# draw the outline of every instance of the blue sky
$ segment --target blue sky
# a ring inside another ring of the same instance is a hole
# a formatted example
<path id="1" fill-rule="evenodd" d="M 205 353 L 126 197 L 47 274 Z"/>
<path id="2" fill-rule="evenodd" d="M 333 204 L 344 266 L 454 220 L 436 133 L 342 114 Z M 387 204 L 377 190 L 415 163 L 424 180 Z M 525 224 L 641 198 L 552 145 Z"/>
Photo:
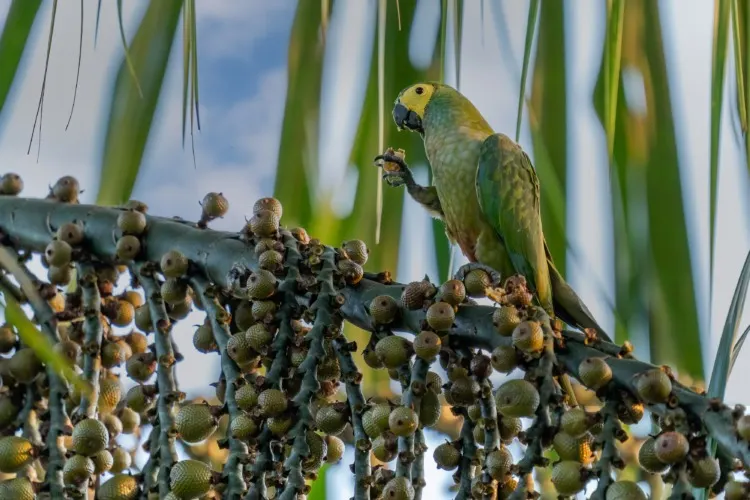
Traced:
<path id="1" fill-rule="evenodd" d="M 215 226 L 227 229 L 240 228 L 254 198 L 271 195 L 285 95 L 287 42 L 296 1 L 224 0 L 220 2 L 198 2 L 198 15 L 202 133 L 196 137 L 197 170 L 193 166 L 189 148 L 181 148 L 181 57 L 173 57 L 142 171 L 133 196 L 148 203 L 155 214 L 198 217 L 198 202 L 207 191 L 224 191 L 232 205 L 229 215 Z M 109 93 L 121 52 L 114 2 L 104 2 L 97 49 L 92 48 L 96 0 L 85 0 L 84 51 L 77 105 L 69 131 L 64 130 L 70 108 L 78 54 L 79 2 L 60 2 L 50 63 L 40 158 L 25 155 L 43 75 L 51 2 L 45 2 L 16 84 L 0 124 L 0 171 L 15 170 L 26 179 L 26 196 L 44 195 L 47 185 L 63 174 L 75 174 L 86 189 L 83 201 L 94 200 Z M 664 0 L 660 2 L 674 108 L 682 114 L 676 118 L 680 152 L 684 167 L 682 179 L 690 225 L 706 356 L 712 359 L 734 286 L 750 243 L 747 198 L 748 183 L 742 150 L 734 135 L 730 101 L 725 104 L 721 156 L 719 217 L 712 322 L 708 318 L 708 129 L 713 5 L 705 0 Z M 569 237 L 580 259 L 569 259 L 569 279 L 607 329 L 614 323 L 598 286 L 612 293 L 611 257 L 607 213 L 595 207 L 609 207 L 604 136 L 590 104 L 603 33 L 600 1 L 580 0 L 567 3 L 569 56 L 570 108 L 579 110 L 571 118 L 569 194 L 573 201 L 568 211 Z M 481 30 L 478 1 L 466 3 L 461 90 L 478 105 L 495 129 L 511 133 L 515 128 L 519 68 L 523 47 L 528 1 L 489 2 Z M 346 147 L 353 137 L 373 37 L 374 0 L 337 1 L 331 24 L 324 83 L 321 157 L 326 157 L 325 177 L 341 176 L 343 184 L 330 188 L 340 192 L 352 179 Z M 426 233 L 426 215 L 408 198 L 405 212 L 412 252 L 402 257 L 397 276 L 404 281 L 435 273 Z M 198 390 L 219 373 L 215 359 L 195 353 L 190 344 L 190 325 L 201 320 L 197 314 L 175 332 L 187 359 L 177 370 L 184 389 Z M 424 39 L 437 28 L 436 2 L 420 1 L 411 54 L 414 61 L 428 60 Z M 729 382 L 728 401 L 750 403 L 750 395 L 742 383 L 750 374 L 747 349 Z M 132 37 L 144 2 L 123 2 L 126 31 Z M 353 201 L 345 195 L 337 197 L 337 209 L 346 211 Z M 638 81 L 628 81 L 626 90 L 637 97 Z M 11 0 L 0 0 L 1 23 Z M 530 138 L 525 130 L 520 142 L 530 151 Z M 648 355 L 644 342 L 636 342 L 637 353 Z M 455 83 L 455 69 L 449 65 L 445 76 Z M 504 33 L 498 36 L 496 21 L 502 17 Z M 351 478 L 346 466 L 336 473 Z"/>

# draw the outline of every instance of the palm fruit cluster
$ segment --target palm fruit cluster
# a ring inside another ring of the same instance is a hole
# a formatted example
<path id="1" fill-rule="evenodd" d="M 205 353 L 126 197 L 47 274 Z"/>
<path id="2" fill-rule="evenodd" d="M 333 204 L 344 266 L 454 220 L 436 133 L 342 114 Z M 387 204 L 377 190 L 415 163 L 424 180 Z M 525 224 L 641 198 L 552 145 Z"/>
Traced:
<path id="1" fill-rule="evenodd" d="M 388 273 L 365 273 L 369 249 L 358 239 L 331 248 L 302 229 L 282 226 L 282 203 L 271 197 L 255 201 L 243 227 L 234 235 L 210 231 L 208 223 L 227 214 L 229 203 L 220 192 L 204 196 L 198 223 L 150 216 L 143 202 L 132 201 L 115 208 L 81 206 L 79 182 L 68 175 L 57 181 L 36 211 L 26 209 L 34 200 L 12 205 L 24 186 L 18 174 L 0 176 L 0 242 L 24 268 L 29 257 L 38 253 L 47 275 L 31 277 L 31 288 L 1 268 L 0 292 L 33 310 L 32 322 L 53 345 L 54 355 L 68 369 L 62 373 L 23 336 L 18 323 L 0 325 L 0 473 L 0 498 L 194 499 L 305 499 L 324 464 L 337 464 L 352 447 L 353 499 L 411 500 L 422 496 L 426 457 L 452 475 L 457 499 L 533 498 L 549 491 L 564 498 L 581 494 L 603 500 L 646 499 L 640 480 L 657 477 L 669 484 L 674 498 L 686 498 L 694 488 L 705 488 L 730 500 L 750 497 L 742 472 L 750 457 L 750 417 L 741 406 L 730 408 L 680 385 L 671 370 L 634 360 L 630 347 L 604 343 L 588 332 L 571 332 L 537 306 L 523 276 L 499 277 L 495 271 L 471 263 L 438 287 L 426 280 L 395 284 Z M 211 374 L 214 390 L 190 401 L 179 389 L 175 368 L 181 360 L 175 327 L 182 322 L 192 330 L 192 349 L 221 359 L 221 373 Z M 362 366 L 385 372 L 402 390 L 387 397 L 364 393 Z M 633 447 L 625 428 L 640 421 L 649 409 L 653 432 Z M 370 340 L 359 346 L 344 334 L 345 321 L 370 332 Z M 444 436 L 431 450 L 426 444 L 426 429 Z M 41 225 L 22 221 L 54 206 Z M 147 461 L 134 467 L 135 445 L 147 453 Z M 548 470 L 546 486 L 533 481 L 534 470 Z M 184 321 L 195 310 L 206 316 L 191 327 Z M 626 465 L 637 465 L 641 475 L 621 474 Z M 713 456 L 708 437 L 719 438 L 718 456 Z M 14 225 L 5 224 L 3 213 L 13 213 Z M 189 450 L 190 458 L 178 459 L 178 449 Z M 49 230 L 43 236 L 32 232 L 41 226 Z"/>

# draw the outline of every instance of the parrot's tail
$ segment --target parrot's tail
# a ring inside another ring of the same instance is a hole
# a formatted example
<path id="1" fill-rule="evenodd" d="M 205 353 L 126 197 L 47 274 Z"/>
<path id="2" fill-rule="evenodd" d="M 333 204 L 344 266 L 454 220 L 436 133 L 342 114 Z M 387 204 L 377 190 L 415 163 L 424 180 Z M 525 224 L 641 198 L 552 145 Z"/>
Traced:
<path id="1" fill-rule="evenodd" d="M 556 316 L 566 323 L 572 326 L 583 329 L 588 328 L 594 329 L 600 339 L 610 342 L 613 341 L 598 324 L 587 307 L 569 284 L 563 278 L 554 266 L 550 259 L 548 265 L 552 290 L 554 311 Z"/>

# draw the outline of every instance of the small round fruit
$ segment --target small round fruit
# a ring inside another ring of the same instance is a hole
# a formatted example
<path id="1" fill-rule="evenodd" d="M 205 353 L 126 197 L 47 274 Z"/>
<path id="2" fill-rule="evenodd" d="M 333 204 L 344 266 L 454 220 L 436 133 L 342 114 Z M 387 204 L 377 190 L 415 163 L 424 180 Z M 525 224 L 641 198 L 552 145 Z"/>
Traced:
<path id="1" fill-rule="evenodd" d="M 741 482 L 732 480 L 726 483 L 724 490 L 725 496 L 725 500 L 746 500 L 748 492 L 750 492 L 748 488 L 750 484 L 746 482 Z"/>
<path id="2" fill-rule="evenodd" d="M 80 190 L 80 186 L 78 180 L 72 176 L 67 175 L 58 179 L 51 189 L 53 197 L 64 203 L 73 203 L 77 201 Z"/>
<path id="3" fill-rule="evenodd" d="M 736 426 L 738 434 L 742 439 L 746 441 L 750 441 L 750 415 L 745 415 L 738 419 Z"/>
<path id="4" fill-rule="evenodd" d="M 370 303 L 369 307 L 371 316 L 374 323 L 382 325 L 390 323 L 394 321 L 399 311 L 399 306 L 397 301 L 392 297 L 388 295 L 381 295 L 374 298 Z"/>
<path id="5" fill-rule="evenodd" d="M 94 470 L 94 474 L 98 475 L 108 471 L 111 469 L 113 462 L 113 458 L 110 452 L 105 449 L 96 454 L 91 458 L 95 468 Z"/>
<path id="6" fill-rule="evenodd" d="M 261 237 L 273 237 L 279 229 L 279 219 L 273 211 L 269 210 L 259 210 L 252 216 L 249 222 L 250 231 L 255 235 Z"/>
<path id="7" fill-rule="evenodd" d="M 244 411 L 249 411 L 256 406 L 258 399 L 258 392 L 254 385 L 250 384 L 242 384 L 235 392 L 235 399 L 238 407 Z"/>
<path id="8" fill-rule="evenodd" d="M 134 500 L 138 497 L 139 491 L 138 482 L 136 477 L 126 474 L 116 474 L 99 487 L 96 498 L 100 500 Z"/>
<path id="9" fill-rule="evenodd" d="M 183 276 L 187 272 L 189 264 L 188 258 L 181 252 L 177 250 L 170 250 L 162 256 L 160 263 L 161 271 L 166 278 L 178 278 Z"/>
<path id="10" fill-rule="evenodd" d="M 343 431 L 348 421 L 347 416 L 333 405 L 330 405 L 319 408 L 315 417 L 316 427 L 322 432 L 333 435 L 338 435 Z"/>
<path id="11" fill-rule="evenodd" d="M 16 345 L 18 339 L 11 325 L 5 324 L 0 326 L 0 354 L 8 354 Z"/>
<path id="12" fill-rule="evenodd" d="M 532 383 L 522 379 L 514 379 L 506 382 L 497 389 L 495 396 L 498 412 L 504 416 L 509 417 L 533 417 L 540 403 L 540 396 L 538 391 Z"/>
<path id="13" fill-rule="evenodd" d="M 155 357 L 152 353 L 148 352 L 134 355 L 126 361 L 126 371 L 129 377 L 138 382 L 146 382 L 154 373 L 156 369 L 156 361 Z"/>
<path id="14" fill-rule="evenodd" d="M 44 256 L 47 262 L 50 266 L 61 267 L 66 266 L 71 263 L 72 253 L 72 248 L 67 242 L 59 240 L 52 240 L 46 247 Z"/>
<path id="15" fill-rule="evenodd" d="M 440 337 L 435 333 L 431 331 L 421 331 L 415 338 L 413 345 L 416 355 L 421 358 L 428 361 L 434 359 L 440 351 L 442 343 Z"/>
<path id="16" fill-rule="evenodd" d="M 410 480 L 405 477 L 395 477 L 387 483 L 383 491 L 382 498 L 385 500 L 413 500 L 415 494 L 413 486 Z"/>
<path id="17" fill-rule="evenodd" d="M 265 353 L 270 346 L 273 338 L 272 334 L 268 330 L 263 323 L 257 323 L 249 328 L 245 333 L 248 343 L 252 349 L 259 353 Z"/>
<path id="18" fill-rule="evenodd" d="M 106 448 L 109 441 L 109 434 L 104 424 L 97 420 L 92 418 L 88 418 L 81 421 L 73 428 L 72 439 L 72 447 L 78 454 L 86 456 L 92 456 Z"/>
<path id="19" fill-rule="evenodd" d="M 361 265 L 351 260 L 340 260 L 338 264 L 338 269 L 348 284 L 355 285 L 361 281 L 364 275 L 364 271 Z"/>
<path id="20" fill-rule="evenodd" d="M 282 416 L 271 417 L 267 419 L 266 424 L 269 430 L 274 436 L 280 437 L 286 434 L 292 425 L 292 420 L 289 416 L 281 415 Z"/>
<path id="21" fill-rule="evenodd" d="M 463 282 L 459 280 L 453 279 L 447 281 L 440 286 L 439 295 L 442 301 L 446 302 L 453 306 L 457 306 L 465 300 L 466 296 L 466 290 Z"/>
<path id="22" fill-rule="evenodd" d="M 611 368 L 607 363 L 603 357 L 591 357 L 583 360 L 579 366 L 579 380 L 587 387 L 595 391 L 605 386 L 612 378 L 612 372 Z"/>
<path id="23" fill-rule="evenodd" d="M 8 362 L 8 369 L 11 376 L 19 382 L 24 383 L 29 383 L 33 381 L 42 370 L 42 365 L 34 352 L 31 348 L 24 347 L 15 352 Z"/>
<path id="24" fill-rule="evenodd" d="M 100 413 L 108 413 L 114 410 L 120 401 L 122 396 L 122 388 L 118 378 L 113 376 L 101 377 L 100 384 L 99 397 L 97 403 Z"/>
<path id="25" fill-rule="evenodd" d="M 125 235 L 118 240 L 116 246 L 116 255 L 119 261 L 127 261 L 135 259 L 138 255 L 140 253 L 141 247 L 139 239 L 135 236 L 131 235 Z"/>
<path id="26" fill-rule="evenodd" d="M 581 491 L 585 485 L 581 469 L 581 464 L 574 461 L 561 461 L 554 466 L 552 471 L 551 480 L 558 493 L 565 496 L 574 495 Z"/>
<path id="27" fill-rule="evenodd" d="M 709 488 L 718 482 L 721 473 L 718 461 L 710 456 L 704 456 L 704 457 L 690 461 L 690 466 L 688 470 L 688 476 L 691 484 L 697 488 Z"/>
<path id="28" fill-rule="evenodd" d="M 153 406 L 154 400 L 155 386 L 136 385 L 130 389 L 126 395 L 126 405 L 135 412 L 140 414 L 143 413 Z M 123 419 L 121 415 L 121 420 Z M 123 423 L 125 427 L 124 420 Z"/>
<path id="29" fill-rule="evenodd" d="M 440 394 L 442 392 L 442 388 L 443 382 L 439 374 L 433 371 L 429 371 L 426 376 L 425 383 L 425 387 L 436 394 Z"/>
<path id="30" fill-rule="evenodd" d="M 454 404 L 458 406 L 467 406 L 477 402 L 477 395 L 480 390 L 479 384 L 472 378 L 467 376 L 462 376 L 455 379 L 450 386 L 450 397 Z"/>
<path id="31" fill-rule="evenodd" d="M 689 451 L 689 443 L 687 439 L 682 433 L 674 431 L 669 431 L 661 434 L 657 437 L 654 447 L 656 457 L 662 462 L 666 464 L 673 464 L 682 461 L 687 455 Z"/>
<path id="32" fill-rule="evenodd" d="M 272 271 L 280 269 L 283 264 L 283 255 L 279 252 L 275 250 L 268 250 L 258 255 L 258 264 L 261 269 Z"/>
<path id="33" fill-rule="evenodd" d="M 66 484 L 71 484 L 75 485 L 80 484 L 89 479 L 89 477 L 95 472 L 95 464 L 89 457 L 77 454 L 75 454 L 66 461 L 63 470 L 63 478 Z"/>
<path id="34" fill-rule="evenodd" d="M 433 453 L 433 458 L 438 468 L 448 471 L 456 469 L 460 463 L 461 453 L 454 443 L 446 442 L 436 447 Z"/>
<path id="35" fill-rule="evenodd" d="M 222 217 L 228 212 L 229 207 L 229 203 L 225 196 L 222 193 L 210 192 L 205 195 L 201 203 L 204 218 L 211 219 Z"/>
<path id="36" fill-rule="evenodd" d="M 610 484 L 606 491 L 606 500 L 648 500 L 645 494 L 635 482 L 626 480 L 620 480 Z"/>
<path id="37" fill-rule="evenodd" d="M 59 227 L 56 233 L 57 240 L 67 243 L 73 247 L 82 243 L 84 236 L 83 228 L 78 223 L 65 223 Z"/>
<path id="38" fill-rule="evenodd" d="M 541 324 L 536 321 L 524 321 L 517 326 L 513 331 L 512 336 L 513 345 L 518 349 L 528 354 L 532 354 L 541 352 L 544 346 L 544 333 Z"/>
<path id="39" fill-rule="evenodd" d="M 271 211 L 275 214 L 278 219 L 281 219 L 283 212 L 283 208 L 281 203 L 278 199 L 271 197 L 265 197 L 256 201 L 253 206 L 253 213 L 256 213 L 262 210 L 267 210 Z"/>
<path id="40" fill-rule="evenodd" d="M 369 254 L 369 250 L 364 242 L 360 240 L 350 240 L 344 242 L 342 246 L 351 260 L 361 266 L 363 266 L 367 261 Z"/>
<path id="41" fill-rule="evenodd" d="M 209 405 L 200 403 L 196 404 L 189 404 L 182 407 L 177 414 L 174 421 L 176 429 L 184 441 L 191 443 L 195 443 L 200 442 L 208 438 L 217 429 L 217 422 L 216 418 L 213 414 Z"/>
<path id="42" fill-rule="evenodd" d="M 522 429 L 522 423 L 519 417 L 502 417 L 499 421 L 498 427 L 501 440 L 504 442 L 509 442 L 516 438 Z"/>
<path id="43" fill-rule="evenodd" d="M 416 281 L 407 284 L 402 293 L 401 298 L 401 302 L 406 309 L 411 310 L 416 310 L 422 308 L 427 298 L 435 293 L 436 290 L 432 284 L 426 281 Z"/>
<path id="44" fill-rule="evenodd" d="M 117 220 L 118 227 L 124 235 L 132 235 L 137 236 L 142 234 L 146 230 L 147 222 L 146 216 L 142 212 L 134 210 L 127 210 L 120 213 Z"/>
<path id="45" fill-rule="evenodd" d="M 670 378 L 664 371 L 658 368 L 654 368 L 644 372 L 635 377 L 634 383 L 637 394 L 644 402 L 654 404 L 663 403 L 667 401 L 671 393 L 672 385 Z"/>
<path id="46" fill-rule="evenodd" d="M 654 474 L 662 474 L 667 468 L 667 464 L 660 460 L 656 453 L 656 439 L 649 437 L 642 444 L 638 453 L 638 461 L 641 467 L 648 472 Z"/>
<path id="47" fill-rule="evenodd" d="M 375 347 L 376 354 L 383 364 L 390 369 L 396 369 L 406 364 L 411 356 L 412 350 L 411 342 L 401 337 L 394 335 L 390 335 L 379 340 Z"/>
<path id="48" fill-rule="evenodd" d="M 426 391 L 423 395 L 420 402 L 420 410 L 419 415 L 421 424 L 426 427 L 433 427 L 439 420 L 441 415 L 442 407 L 439 397 L 437 394 L 431 391 Z"/>
<path id="49" fill-rule="evenodd" d="M 195 331 L 193 337 L 193 345 L 199 352 L 204 353 L 214 352 L 218 350 L 218 347 L 215 340 L 211 326 L 204 323 L 204 324 L 198 326 Z"/>
<path id="50" fill-rule="evenodd" d="M 173 305 L 181 303 L 185 301 L 188 293 L 188 287 L 186 282 L 183 279 L 169 278 L 163 282 L 160 288 L 161 298 L 168 304 Z"/>
<path id="51" fill-rule="evenodd" d="M 10 397 L 6 395 L 0 395 L 0 431 L 13 422 L 20 412 L 20 408 L 16 405 Z"/>
<path id="52" fill-rule="evenodd" d="M 122 424 L 122 432 L 125 434 L 132 434 L 140 425 L 140 415 L 136 412 L 130 408 L 126 406 L 120 410 L 119 417 Z"/>
<path id="53" fill-rule="evenodd" d="M 469 296 L 476 298 L 485 296 L 487 288 L 490 287 L 491 283 L 490 276 L 486 271 L 479 269 L 475 269 L 466 274 L 464 278 L 464 285 Z"/>
<path id="54" fill-rule="evenodd" d="M 372 451 L 376 458 L 382 462 L 390 462 L 396 457 L 397 451 L 397 438 L 390 432 L 386 432 L 372 440 Z"/>
<path id="55" fill-rule="evenodd" d="M 32 462 L 36 455 L 34 447 L 30 441 L 22 437 L 12 435 L 0 438 L 0 472 L 9 473 L 14 473 L 19 471 Z"/>
<path id="56" fill-rule="evenodd" d="M 110 439 L 114 439 L 119 436 L 123 432 L 123 428 L 121 420 L 117 416 L 112 413 L 107 413 L 100 416 L 102 422 L 105 426 L 109 434 Z"/>
<path id="57" fill-rule="evenodd" d="M 502 446 L 497 450 L 490 452 L 487 456 L 485 462 L 488 472 L 492 478 L 499 481 L 503 481 L 510 472 L 513 462 L 513 458 L 510 452 L 506 447 Z"/>
<path id="58" fill-rule="evenodd" d="M 267 389 L 259 394 L 257 402 L 261 415 L 273 417 L 282 414 L 287 408 L 288 404 L 286 395 L 281 391 L 277 389 Z"/>
<path id="59" fill-rule="evenodd" d="M 366 411 L 363 415 L 363 426 L 366 434 L 371 438 L 375 438 L 385 431 L 389 429 L 389 419 L 391 412 L 391 408 L 389 404 L 386 403 L 382 404 L 377 404 Z"/>
<path id="60" fill-rule="evenodd" d="M 246 440 L 258 433 L 258 426 L 252 418 L 245 414 L 240 414 L 230 421 L 230 430 L 231 434 L 235 439 Z"/>
<path id="61" fill-rule="evenodd" d="M 263 321 L 275 313 L 276 309 L 276 305 L 273 301 L 269 300 L 256 300 L 252 302 L 251 311 L 252 316 L 255 321 Z"/>
<path id="62" fill-rule="evenodd" d="M 566 411 L 562 414 L 561 421 L 561 427 L 564 432 L 569 435 L 576 438 L 584 435 L 589 429 L 589 418 L 586 413 L 582 408 L 578 407 L 579 408 L 573 408 Z"/>
<path id="63" fill-rule="evenodd" d="M 571 460 L 579 462 L 583 464 L 588 464 L 592 458 L 592 451 L 591 449 L 592 439 L 590 434 L 586 434 L 582 437 L 574 437 L 564 432 L 557 432 L 553 439 L 553 446 L 561 460 Z"/>
<path id="64" fill-rule="evenodd" d="M 25 477 L 17 477 L 17 478 L 6 480 L 0 483 L 0 498 L 3 498 L 17 500 L 33 500 L 37 497 L 33 486 L 29 479 Z"/>
<path id="65" fill-rule="evenodd" d="M 150 312 L 149 304 L 143 304 L 135 309 L 135 323 L 137 328 L 143 332 L 148 333 L 152 332 L 154 328 Z"/>
<path id="66" fill-rule="evenodd" d="M 0 194 L 8 196 L 15 196 L 19 194 L 23 189 L 24 185 L 22 178 L 18 174 L 11 172 L 6 173 L 0 177 Z"/>
<path id="67" fill-rule="evenodd" d="M 343 456 L 345 450 L 345 446 L 343 441 L 339 438 L 335 436 L 327 435 L 324 438 L 327 447 L 327 451 L 325 461 L 330 464 L 334 464 L 339 462 Z"/>
<path id="68" fill-rule="evenodd" d="M 201 461 L 189 459 L 175 463 L 172 467 L 170 473 L 170 487 L 172 491 L 178 498 L 189 499 L 198 497 L 208 492 L 211 486 L 212 474 L 210 467 Z"/>
<path id="69" fill-rule="evenodd" d="M 230 357 L 239 365 L 244 365 L 251 361 L 257 354 L 253 350 L 251 347 L 245 332 L 239 332 L 231 336 L 227 342 L 226 349 Z"/>
<path id="70" fill-rule="evenodd" d="M 389 417 L 389 427 L 395 436 L 408 436 L 414 433 L 418 426 L 418 416 L 412 409 L 404 406 L 400 406 L 393 409 Z"/>
<path id="71" fill-rule="evenodd" d="M 277 280 L 273 273 L 263 269 L 251 274 L 247 281 L 247 292 L 250 298 L 258 300 L 259 299 L 266 299 L 272 296 L 276 290 Z"/>
<path id="72" fill-rule="evenodd" d="M 66 265 L 61 267 L 50 266 L 47 271 L 48 281 L 52 284 L 60 286 L 67 286 L 72 279 L 73 273 L 73 267 L 70 265 Z"/>
<path id="73" fill-rule="evenodd" d="M 503 336 L 510 336 L 521 323 L 521 319 L 518 310 L 513 306 L 502 306 L 494 310 L 492 321 L 497 331 Z"/>
<path id="74" fill-rule="evenodd" d="M 113 459 L 113 463 L 110 472 L 115 473 L 122 472 L 128 470 L 131 466 L 132 458 L 129 452 L 123 448 L 118 446 L 111 451 Z"/>
<path id="75" fill-rule="evenodd" d="M 426 320 L 430 327 L 437 331 L 444 331 L 451 328 L 455 319 L 455 313 L 452 306 L 446 302 L 436 302 L 427 309 L 426 316 Z"/>
<path id="76" fill-rule="evenodd" d="M 124 300 L 116 299 L 113 305 L 113 310 L 110 319 L 113 325 L 119 327 L 127 327 L 133 321 L 135 314 L 135 310 L 132 304 Z"/>
<path id="77" fill-rule="evenodd" d="M 493 368 L 499 372 L 504 373 L 510 373 L 518 366 L 518 359 L 516 350 L 514 347 L 506 345 L 500 345 L 493 350 L 491 356 L 491 363 Z"/>

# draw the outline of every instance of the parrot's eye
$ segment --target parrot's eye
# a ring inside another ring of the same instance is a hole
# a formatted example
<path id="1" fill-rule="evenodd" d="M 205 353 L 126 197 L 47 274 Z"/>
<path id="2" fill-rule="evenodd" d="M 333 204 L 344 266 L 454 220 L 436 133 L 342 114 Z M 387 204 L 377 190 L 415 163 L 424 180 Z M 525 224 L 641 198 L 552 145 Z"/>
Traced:
<path id="1" fill-rule="evenodd" d="M 424 88 L 420 86 L 415 89 L 416 94 L 420 95 L 423 94 L 424 90 Z"/>

